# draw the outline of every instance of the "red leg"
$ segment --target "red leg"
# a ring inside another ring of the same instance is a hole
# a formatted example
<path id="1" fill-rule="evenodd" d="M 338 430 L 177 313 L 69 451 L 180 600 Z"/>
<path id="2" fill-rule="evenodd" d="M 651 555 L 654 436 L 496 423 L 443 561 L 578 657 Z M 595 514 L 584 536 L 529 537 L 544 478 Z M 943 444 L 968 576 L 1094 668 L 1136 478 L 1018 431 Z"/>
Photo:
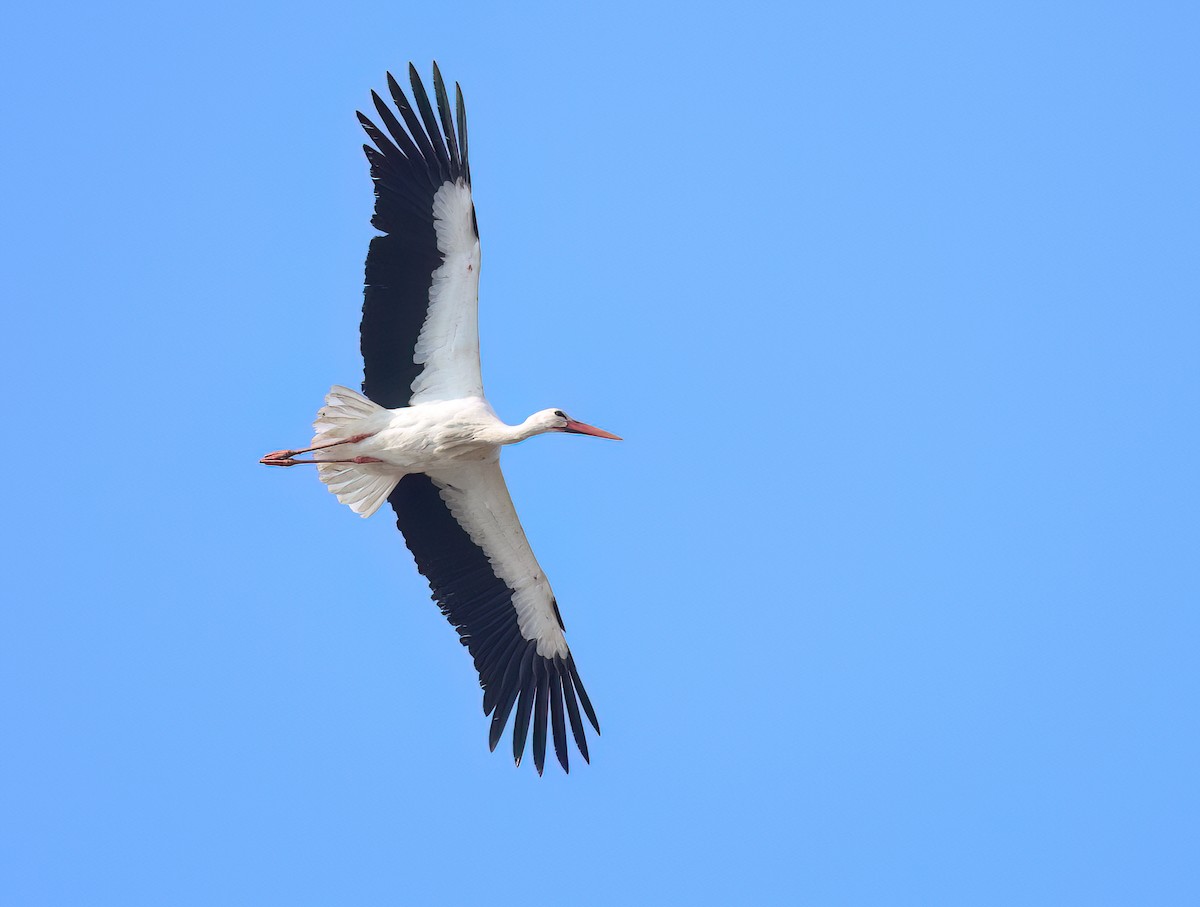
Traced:
<path id="1" fill-rule="evenodd" d="M 305 464 L 344 463 L 363 464 L 383 463 L 380 459 L 368 456 L 360 456 L 343 460 L 300 460 L 274 455 L 268 455 L 258 461 L 263 465 L 288 467 L 296 465 Z M 283 451 L 276 454 L 285 454 L 289 452 Z"/>
<path id="2" fill-rule="evenodd" d="M 269 465 L 292 465 L 276 462 L 289 459 L 299 454 L 325 449 L 347 443 L 359 443 L 376 433 L 372 432 L 355 435 L 348 438 L 336 440 L 302 449 L 273 451 L 261 458 L 259 462 Z"/>

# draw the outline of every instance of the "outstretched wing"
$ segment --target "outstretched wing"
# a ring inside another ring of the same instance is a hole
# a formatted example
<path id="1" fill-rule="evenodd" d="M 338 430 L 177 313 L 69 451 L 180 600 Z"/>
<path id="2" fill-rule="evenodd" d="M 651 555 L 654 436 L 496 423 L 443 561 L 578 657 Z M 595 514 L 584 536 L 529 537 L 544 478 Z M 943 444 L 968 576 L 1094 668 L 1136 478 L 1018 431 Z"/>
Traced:
<path id="1" fill-rule="evenodd" d="M 577 746 L 586 761 L 589 755 L 579 706 L 599 733 L 599 725 L 564 638 L 564 629 L 554 596 L 521 527 L 497 461 L 456 468 L 432 475 L 410 474 L 401 480 L 389 498 L 398 518 L 397 522 L 422 574 L 428 579 L 435 599 L 472 655 L 484 693 L 484 713 L 492 716 L 488 745 L 494 750 L 516 705 L 512 736 L 514 760 L 520 764 L 532 718 L 534 761 L 540 775 L 544 766 L 548 723 L 553 736 L 555 752 L 564 770 L 568 769 L 566 724 L 568 720 Z"/>
<path id="2" fill-rule="evenodd" d="M 477 322 L 480 249 L 468 165 L 465 109 L 461 89 L 456 85 L 456 127 L 441 74 L 435 63 L 433 70 L 437 117 L 415 68 L 410 64 L 409 73 L 416 110 L 390 72 L 386 80 L 400 119 L 374 91 L 372 96 L 383 130 L 359 111 L 358 117 L 374 146 L 364 145 L 377 198 L 371 224 L 383 233 L 371 241 L 366 262 L 364 301 L 360 331 L 364 368 L 363 393 L 387 409 L 424 402 L 482 395 Z"/>

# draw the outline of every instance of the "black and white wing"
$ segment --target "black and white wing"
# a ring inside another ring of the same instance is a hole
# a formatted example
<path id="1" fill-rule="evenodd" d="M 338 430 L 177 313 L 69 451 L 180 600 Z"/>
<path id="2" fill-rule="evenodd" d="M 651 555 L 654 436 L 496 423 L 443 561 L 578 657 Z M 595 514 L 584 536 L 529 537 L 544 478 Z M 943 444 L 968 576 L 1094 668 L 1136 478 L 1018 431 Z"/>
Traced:
<path id="1" fill-rule="evenodd" d="M 401 480 L 389 498 L 398 518 L 397 522 L 422 574 L 428 579 L 435 599 L 472 655 L 484 693 L 484 713 L 492 716 L 488 745 L 494 750 L 513 713 L 513 755 L 519 765 L 532 720 L 534 761 L 539 775 L 543 770 L 549 726 L 559 763 L 568 770 L 567 723 L 585 761 L 588 753 L 580 707 L 598 733 L 599 725 L 565 640 L 564 629 L 554 596 L 522 530 L 497 461 L 461 467 L 431 475 L 411 474 Z"/>
<path id="2" fill-rule="evenodd" d="M 468 160 L 465 110 L 461 89 L 456 85 L 456 113 L 453 117 L 444 83 L 435 63 L 433 70 L 437 115 L 414 66 L 409 67 L 415 110 L 390 72 L 386 78 L 399 118 L 374 91 L 372 96 L 383 130 L 361 112 L 357 115 L 374 146 L 364 145 L 377 195 L 372 225 L 385 234 L 372 239 L 366 262 L 364 302 L 360 331 L 364 368 L 363 394 L 381 406 L 395 408 L 425 402 L 482 395 L 477 320 L 480 251 Z"/>

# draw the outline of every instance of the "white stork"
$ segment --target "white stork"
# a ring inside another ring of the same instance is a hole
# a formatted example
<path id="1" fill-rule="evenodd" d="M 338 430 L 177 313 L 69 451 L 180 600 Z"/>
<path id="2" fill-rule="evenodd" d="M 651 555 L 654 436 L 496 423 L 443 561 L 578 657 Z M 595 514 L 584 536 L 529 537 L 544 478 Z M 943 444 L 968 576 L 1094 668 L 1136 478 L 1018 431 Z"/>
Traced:
<path id="1" fill-rule="evenodd" d="M 390 502 L 403 536 L 442 611 L 457 630 L 478 669 L 485 715 L 491 715 L 489 746 L 494 750 L 515 707 L 512 738 L 515 763 L 520 764 L 532 716 L 534 761 L 539 774 L 543 772 L 549 721 L 558 762 L 568 771 L 566 722 L 585 761 L 589 757 L 580 707 L 598 733 L 600 728 L 568 647 L 556 599 L 521 527 L 499 466 L 500 448 L 546 432 L 566 432 L 620 440 L 615 435 L 574 420 L 558 409 L 542 410 L 515 427 L 502 423 L 482 394 L 477 321 L 480 244 L 472 196 L 463 95 L 456 83 L 456 117 L 452 117 L 444 82 L 435 62 L 433 72 L 438 118 L 414 66 L 408 66 L 416 110 L 389 72 L 387 82 L 403 124 L 375 91 L 371 95 L 386 133 L 360 112 L 358 118 L 375 147 L 364 145 L 376 194 L 372 225 L 383 234 L 371 240 L 365 268 L 365 296 L 360 330 L 364 369 L 363 394 L 334 385 L 314 424 L 316 434 L 308 449 L 272 451 L 259 461 L 272 467 L 314 463 L 328 489 L 363 518 Z M 313 459 L 294 459 L 310 451 Z"/>

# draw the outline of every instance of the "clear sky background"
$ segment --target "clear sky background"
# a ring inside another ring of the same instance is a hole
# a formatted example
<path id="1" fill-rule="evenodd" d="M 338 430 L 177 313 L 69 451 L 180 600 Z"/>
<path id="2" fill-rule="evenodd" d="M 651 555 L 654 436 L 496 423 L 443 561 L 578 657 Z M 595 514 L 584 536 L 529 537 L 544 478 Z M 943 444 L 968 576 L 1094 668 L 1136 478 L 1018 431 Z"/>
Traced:
<path id="1" fill-rule="evenodd" d="M 1200 14 L 1187 3 L 287 4 L 23 4 L 6 12 L 0 68 L 0 190 L 6 462 L 0 661 L 0 902 L 13 905 L 736 904 L 1192 904 L 1200 902 L 1198 471 L 1200 392 Z M 480 309 L 486 389 L 508 422 L 550 405 L 627 437 L 623 445 L 556 435 L 505 452 L 505 471 L 530 538 L 552 580 L 604 733 L 568 776 L 488 752 L 476 676 L 386 514 L 360 521 L 308 473 L 259 467 L 263 452 L 302 443 L 328 385 L 361 380 L 357 325 L 372 196 L 355 115 L 391 70 L 435 60 L 465 88 L 484 263 Z"/>

